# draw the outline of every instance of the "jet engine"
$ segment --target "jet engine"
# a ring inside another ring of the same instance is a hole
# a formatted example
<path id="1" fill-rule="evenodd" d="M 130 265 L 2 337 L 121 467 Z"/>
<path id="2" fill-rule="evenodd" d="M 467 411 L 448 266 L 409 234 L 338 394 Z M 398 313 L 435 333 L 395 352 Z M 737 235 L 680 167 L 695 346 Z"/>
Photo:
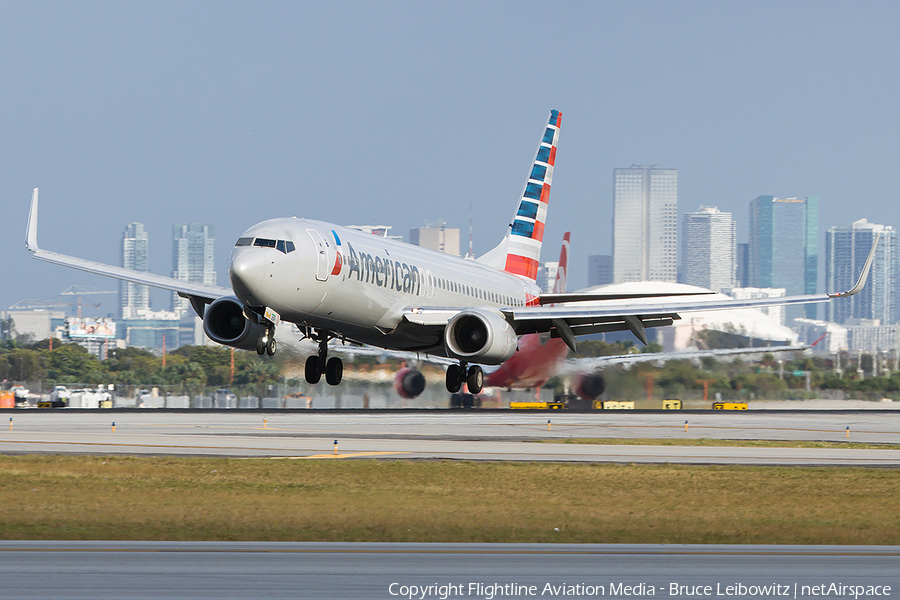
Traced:
<path id="1" fill-rule="evenodd" d="M 511 325 L 499 314 L 482 309 L 471 309 L 459 313 L 450 320 L 445 330 L 445 343 L 449 356 L 460 360 L 495 365 L 502 364 L 514 354 L 517 348 L 517 336 Z"/>
<path id="2" fill-rule="evenodd" d="M 593 374 L 589 375 L 579 375 L 573 382 L 573 388 L 576 394 L 581 398 L 588 400 L 594 400 L 600 396 L 605 390 L 605 381 L 601 374 Z"/>
<path id="3" fill-rule="evenodd" d="M 203 325 L 204 331 L 209 338 L 220 344 L 241 349 L 256 350 L 258 340 L 266 335 L 267 329 L 258 323 L 250 320 L 245 316 L 242 303 L 234 296 L 218 298 L 209 305 L 204 312 Z"/>
<path id="4" fill-rule="evenodd" d="M 419 370 L 408 367 L 403 367 L 396 375 L 393 382 L 393 388 L 400 397 L 406 399 L 412 399 L 421 394 L 424 390 L 426 382 L 424 376 Z"/>

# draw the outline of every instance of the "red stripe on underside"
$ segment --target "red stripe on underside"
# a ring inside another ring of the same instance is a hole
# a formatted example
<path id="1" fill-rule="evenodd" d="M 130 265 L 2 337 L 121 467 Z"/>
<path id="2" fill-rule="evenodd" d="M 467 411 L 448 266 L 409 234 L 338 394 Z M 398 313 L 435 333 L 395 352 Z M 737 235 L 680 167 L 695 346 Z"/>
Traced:
<path id="1" fill-rule="evenodd" d="M 538 269 L 538 261 L 530 258 L 512 254 L 508 254 L 506 264 L 504 271 L 514 274 L 528 277 L 529 279 L 536 280 Z"/>
<path id="2" fill-rule="evenodd" d="M 546 204 L 549 200 L 550 188 L 550 184 L 544 183 L 542 189 L 540 197 L 540 201 Z"/>

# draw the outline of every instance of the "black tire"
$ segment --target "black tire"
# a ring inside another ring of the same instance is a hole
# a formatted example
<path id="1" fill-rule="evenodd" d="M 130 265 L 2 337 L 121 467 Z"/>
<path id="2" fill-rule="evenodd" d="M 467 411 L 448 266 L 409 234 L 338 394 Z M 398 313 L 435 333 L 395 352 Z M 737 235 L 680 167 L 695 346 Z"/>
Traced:
<path id="1" fill-rule="evenodd" d="M 333 357 L 327 360 L 325 371 L 326 381 L 329 385 L 335 386 L 341 383 L 343 367 L 341 359 L 337 357 Z"/>
<path id="2" fill-rule="evenodd" d="M 274 356 L 276 352 L 277 348 L 277 343 L 274 337 L 267 342 L 265 349 L 266 353 L 270 356 Z"/>
<path id="3" fill-rule="evenodd" d="M 257 354 L 261 356 L 265 354 L 267 345 L 265 337 L 260 337 L 257 342 L 256 347 Z"/>
<path id="4" fill-rule="evenodd" d="M 452 394 L 459 392 L 461 385 L 461 376 L 460 378 L 461 369 L 459 365 L 452 364 L 448 368 L 446 374 L 446 389 Z"/>
<path id="5" fill-rule="evenodd" d="M 484 379 L 483 375 L 483 371 L 479 365 L 473 365 L 468 370 L 466 381 L 469 393 L 474 394 L 480 393 L 483 388 L 483 383 Z"/>
<path id="6" fill-rule="evenodd" d="M 316 384 L 320 381 L 321 373 L 319 369 L 319 361 L 318 356 L 308 356 L 305 367 L 305 375 L 306 381 L 310 384 Z"/>

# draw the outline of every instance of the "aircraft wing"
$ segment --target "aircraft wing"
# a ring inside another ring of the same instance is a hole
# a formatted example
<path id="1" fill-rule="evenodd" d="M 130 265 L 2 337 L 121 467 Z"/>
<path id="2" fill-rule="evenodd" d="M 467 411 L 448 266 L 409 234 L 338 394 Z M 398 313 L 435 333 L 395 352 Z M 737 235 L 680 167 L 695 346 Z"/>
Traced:
<path id="1" fill-rule="evenodd" d="M 820 303 L 857 294 L 863 288 L 872 264 L 880 235 L 876 234 L 871 250 L 857 282 L 851 289 L 842 292 L 753 299 L 730 299 L 705 301 L 698 299 L 688 300 L 681 298 L 661 298 L 655 294 L 650 297 L 621 299 L 599 302 L 589 294 L 584 295 L 589 304 L 571 301 L 547 306 L 529 306 L 504 309 L 503 313 L 513 325 L 518 335 L 550 331 L 553 337 L 561 337 L 571 349 L 575 350 L 575 336 L 613 331 L 630 330 L 646 346 L 646 328 L 670 325 L 684 312 L 756 308 L 770 306 Z"/>
<path id="2" fill-rule="evenodd" d="M 33 257 L 44 261 L 122 280 L 177 292 L 180 295 L 192 299 L 197 298 L 202 305 L 223 296 L 233 295 L 233 291 L 229 288 L 201 284 L 124 268 L 61 254 L 39 248 L 37 242 L 38 188 L 34 188 L 26 230 L 25 244 L 27 249 L 33 253 Z"/>
<path id="3" fill-rule="evenodd" d="M 617 365 L 624 365 L 629 366 L 633 364 L 661 361 L 680 360 L 737 355 L 794 352 L 801 352 L 809 349 L 812 345 L 793 345 L 785 346 L 724 349 L 692 350 L 652 353 L 644 353 L 569 359 L 558 368 L 558 374 L 581 374 L 594 372 L 602 368 Z"/>

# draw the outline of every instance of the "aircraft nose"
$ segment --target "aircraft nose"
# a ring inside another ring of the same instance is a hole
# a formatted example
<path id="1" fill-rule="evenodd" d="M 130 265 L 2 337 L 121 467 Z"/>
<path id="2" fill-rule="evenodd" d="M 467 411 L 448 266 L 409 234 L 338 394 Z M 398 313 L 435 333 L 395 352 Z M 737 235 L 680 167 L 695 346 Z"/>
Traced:
<path id="1" fill-rule="evenodd" d="M 235 291 L 239 296 L 246 295 L 253 296 L 253 291 L 259 288 L 265 278 L 267 263 L 266 258 L 261 250 L 254 248 L 246 248 L 232 256 L 230 267 L 230 277 Z"/>

